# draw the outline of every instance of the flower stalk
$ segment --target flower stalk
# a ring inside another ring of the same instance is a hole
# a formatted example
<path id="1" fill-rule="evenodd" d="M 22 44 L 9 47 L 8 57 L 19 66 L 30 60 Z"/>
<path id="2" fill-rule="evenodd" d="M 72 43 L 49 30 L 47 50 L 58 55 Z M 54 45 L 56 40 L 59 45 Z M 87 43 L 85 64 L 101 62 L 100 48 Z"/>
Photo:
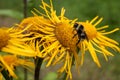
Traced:
<path id="1" fill-rule="evenodd" d="M 41 58 L 37 57 L 35 60 L 35 71 L 34 76 L 34 80 L 39 80 L 39 78 L 41 67 L 43 60 L 43 58 Z"/>
<path id="2" fill-rule="evenodd" d="M 28 17 L 27 16 L 27 0 L 23 0 L 24 8 L 23 15 L 24 13 L 24 18 Z M 27 69 L 24 68 L 24 80 L 25 80 L 29 79 L 27 77 L 27 73 L 28 73 Z"/>
<path id="3" fill-rule="evenodd" d="M 5 79 L 6 80 L 13 80 L 13 77 L 11 76 L 9 76 L 8 70 L 7 72 L 4 68 L 1 72 L 3 76 Z M 0 67 L 1 67 L 1 66 L 0 65 Z"/>
<path id="4" fill-rule="evenodd" d="M 23 11 L 24 15 L 24 18 L 28 17 L 27 16 L 27 0 L 23 0 L 24 6 L 24 13 Z"/>

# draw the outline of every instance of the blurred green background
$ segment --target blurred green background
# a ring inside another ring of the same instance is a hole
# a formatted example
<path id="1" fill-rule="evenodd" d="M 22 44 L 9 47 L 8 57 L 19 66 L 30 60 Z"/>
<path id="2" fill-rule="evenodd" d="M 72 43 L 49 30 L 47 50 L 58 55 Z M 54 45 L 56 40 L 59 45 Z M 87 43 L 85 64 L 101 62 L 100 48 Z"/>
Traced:
<path id="1" fill-rule="evenodd" d="M 117 27 L 119 27 L 120 29 L 120 0 L 53 0 L 53 4 L 55 9 L 57 10 L 57 14 L 59 15 L 61 9 L 63 6 L 66 10 L 66 14 L 64 15 L 70 19 L 73 19 L 78 18 L 78 21 L 83 21 L 90 20 L 96 16 L 98 15 L 99 16 L 104 18 L 103 22 L 98 26 L 107 25 L 111 26 L 106 31 L 111 30 Z M 106 62 L 102 55 L 99 55 L 99 58 L 102 65 L 102 68 L 98 68 L 92 60 L 89 54 L 86 54 L 85 59 L 84 65 L 80 68 L 80 75 L 78 75 L 74 67 L 73 68 L 72 72 L 74 73 L 73 76 L 73 80 L 120 80 L 120 54 L 116 52 L 117 53 L 113 52 L 113 53 L 115 56 L 114 57 L 110 57 L 108 62 Z M 0 0 L 0 26 L 6 26 L 8 27 L 20 22 L 24 17 L 23 11 L 24 13 L 24 7 L 23 0 Z M 54 73 L 55 69 L 54 71 L 53 67 L 49 67 L 51 68 L 42 68 L 41 75 L 42 76 L 40 76 L 42 80 L 48 80 L 50 76 L 54 78 L 50 78 L 55 80 L 56 76 L 56 73 Z M 39 7 L 40 3 L 41 5 L 41 0 L 28 0 L 27 3 L 27 16 L 32 16 L 31 11 L 34 8 L 36 8 L 40 10 Z M 113 38 L 120 43 L 120 31 L 118 31 L 113 34 L 109 35 L 107 35 L 111 38 Z M 45 1 L 49 3 L 49 0 L 43 0 Z M 51 75 L 51 71 L 53 72 Z M 22 78 L 20 79 L 22 80 Z M 30 80 L 32 80 L 31 78 Z"/>

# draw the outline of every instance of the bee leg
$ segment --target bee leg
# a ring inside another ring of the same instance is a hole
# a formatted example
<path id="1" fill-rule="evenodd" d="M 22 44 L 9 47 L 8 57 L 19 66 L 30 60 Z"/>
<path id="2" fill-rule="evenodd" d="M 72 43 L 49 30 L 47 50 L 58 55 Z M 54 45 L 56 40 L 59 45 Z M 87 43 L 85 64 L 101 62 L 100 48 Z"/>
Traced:
<path id="1" fill-rule="evenodd" d="M 74 38 L 77 34 L 77 33 L 72 37 Z"/>
<path id="2" fill-rule="evenodd" d="M 81 40 L 79 39 L 77 43 L 75 44 L 78 45 Z"/>

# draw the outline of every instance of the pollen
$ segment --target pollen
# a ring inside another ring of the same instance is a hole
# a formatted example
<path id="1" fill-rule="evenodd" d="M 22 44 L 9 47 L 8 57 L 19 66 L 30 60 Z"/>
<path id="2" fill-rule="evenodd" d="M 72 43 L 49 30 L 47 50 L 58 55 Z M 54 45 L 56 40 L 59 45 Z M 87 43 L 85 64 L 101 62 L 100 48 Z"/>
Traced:
<path id="1" fill-rule="evenodd" d="M 0 31 L 0 50 L 8 44 L 8 41 L 10 38 L 9 34 L 8 34 L 4 28 L 1 28 Z"/>

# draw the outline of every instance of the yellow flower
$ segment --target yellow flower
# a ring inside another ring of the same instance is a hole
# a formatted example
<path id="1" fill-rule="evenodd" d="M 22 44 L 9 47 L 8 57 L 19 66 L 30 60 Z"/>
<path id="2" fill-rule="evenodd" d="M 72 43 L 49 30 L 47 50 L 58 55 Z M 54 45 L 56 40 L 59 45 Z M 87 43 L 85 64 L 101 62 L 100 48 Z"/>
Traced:
<path id="1" fill-rule="evenodd" d="M 118 46 L 120 44 L 114 40 L 107 37 L 104 35 L 110 34 L 114 32 L 119 30 L 119 28 L 115 28 L 114 30 L 107 32 L 106 33 L 105 28 L 108 28 L 108 25 L 97 28 L 96 27 L 102 20 L 104 18 L 101 18 L 98 20 L 97 21 L 98 17 L 97 15 L 95 18 L 90 21 L 87 20 L 86 22 L 78 22 L 78 24 L 83 26 L 84 28 L 85 34 L 86 32 L 87 39 L 83 41 L 81 41 L 79 45 L 78 45 L 81 51 L 82 55 L 82 61 L 81 65 L 83 62 L 84 54 L 87 49 L 90 53 L 95 63 L 100 67 L 101 67 L 101 66 L 99 62 L 98 58 L 96 54 L 96 52 L 104 55 L 105 59 L 108 61 L 107 55 L 108 56 L 115 56 L 107 49 L 109 48 L 119 52 L 120 50 Z"/>
<path id="2" fill-rule="evenodd" d="M 100 64 L 96 54 L 96 52 L 101 53 L 104 55 L 106 60 L 107 60 L 107 56 L 113 56 L 113 54 L 107 50 L 108 47 L 114 49 L 112 50 L 120 51 L 118 47 L 117 48 L 118 43 L 115 41 L 105 36 L 106 34 L 110 34 L 120 29 L 117 28 L 109 32 L 105 32 L 104 28 L 106 28 L 109 26 L 105 26 L 98 28 L 96 28 L 96 25 L 100 23 L 102 20 L 102 18 L 95 22 L 98 18 L 99 17 L 95 17 L 93 20 L 84 22 L 80 22 L 76 22 L 76 18 L 75 20 L 70 20 L 64 16 L 65 12 L 65 9 L 63 8 L 61 9 L 61 13 L 58 17 L 56 14 L 56 11 L 53 9 L 52 0 L 50 0 L 50 5 L 49 5 L 42 0 L 42 6 L 39 6 L 45 11 L 45 15 L 44 13 L 42 13 L 36 9 L 33 10 L 36 10 L 32 13 L 36 16 L 30 19 L 33 21 L 31 21 L 33 28 L 29 29 L 34 33 L 40 33 L 36 35 L 38 37 L 39 35 L 39 45 L 41 49 L 41 56 L 45 59 L 43 60 L 48 61 L 46 65 L 48 68 L 48 66 L 57 64 L 62 62 L 63 64 L 63 66 L 57 71 L 60 73 L 66 72 L 67 74 L 66 79 L 72 79 L 71 67 L 72 67 L 75 58 L 75 62 L 77 69 L 80 64 L 83 64 L 84 56 L 86 50 L 88 50 L 92 56 L 93 59 L 96 64 L 100 67 Z M 86 35 L 85 34 L 85 39 L 80 39 L 79 35 L 81 35 L 80 33 L 75 30 L 74 25 L 77 23 L 79 27 L 81 24 L 83 27 L 83 31 Z M 23 24 L 30 21 L 31 20 L 27 20 L 21 23 L 22 24 Z M 78 48 L 80 49 L 81 53 L 82 54 L 78 54 Z M 40 16 L 37 15 L 38 12 L 38 14 L 42 15 Z M 79 39 L 81 41 L 78 43 Z M 77 36 L 76 34 L 77 32 Z"/>
<path id="3" fill-rule="evenodd" d="M 78 40 L 78 37 L 73 38 L 73 37 L 75 33 L 73 28 L 74 22 L 75 24 L 76 19 L 74 20 L 70 20 L 65 17 L 64 18 L 65 9 L 63 8 L 61 9 L 61 13 L 59 17 L 58 15 L 57 17 L 56 12 L 53 8 L 52 2 L 51 1 L 51 5 L 49 5 L 43 1 L 42 0 L 42 5 L 44 6 L 39 6 L 45 11 L 46 15 L 42 13 L 41 13 L 37 10 L 35 9 L 36 12 L 40 13 L 43 17 L 38 16 L 34 11 L 33 14 L 34 14 L 36 19 L 33 19 L 32 22 L 33 26 L 36 27 L 37 32 L 40 32 L 39 35 L 40 33 L 39 37 L 41 38 L 39 42 L 39 43 L 42 48 L 41 53 L 44 58 L 46 58 L 43 60 L 48 61 L 48 62 L 46 66 L 54 65 L 60 62 L 63 62 L 63 66 L 57 71 L 60 73 L 66 72 L 67 73 L 67 77 L 66 79 L 70 78 L 71 79 L 72 79 L 72 75 L 71 70 L 73 59 L 74 58 L 76 62 L 76 66 L 78 66 L 79 61 L 78 57 L 77 48 L 76 44 Z M 47 10 L 48 9 L 50 10 Z"/>
<path id="4" fill-rule="evenodd" d="M 41 55 L 39 51 L 38 46 L 36 49 L 34 45 L 35 45 L 34 39 L 37 37 L 32 36 L 34 37 L 28 37 L 30 36 L 34 33 L 25 33 L 27 29 L 31 27 L 31 25 L 28 25 L 28 26 L 22 29 L 19 29 L 19 26 L 10 28 L 0 28 L 0 51 L 2 51 L 10 53 L 17 55 L 25 56 L 30 57 L 34 57 L 39 56 Z M 27 43 L 29 42 L 30 44 Z"/>
<path id="5" fill-rule="evenodd" d="M 34 68 L 34 64 L 32 62 L 22 59 L 21 59 L 14 55 L 3 55 L 5 56 L 0 55 L 0 63 L 1 61 L 0 65 L 2 68 L 3 69 L 7 70 L 9 73 L 9 75 L 15 78 L 17 78 L 16 74 L 14 72 L 14 68 L 18 66 L 22 66 L 28 69 L 33 68 Z"/>
<path id="6" fill-rule="evenodd" d="M 35 50 L 33 42 L 31 41 L 30 40 L 34 39 L 35 37 L 28 38 L 27 36 L 30 36 L 31 34 L 32 33 L 24 34 L 26 30 L 30 27 L 30 25 L 25 28 L 21 30 L 16 27 L 9 28 L 5 28 L 5 27 L 0 28 L 0 51 L 7 52 L 12 54 L 16 54 L 14 55 L 7 55 L 5 53 L 3 57 L 0 53 L 0 65 L 2 68 L 3 69 L 7 70 L 12 77 L 17 78 L 16 74 L 14 72 L 14 67 L 18 66 L 22 66 L 28 69 L 30 68 L 28 67 L 32 67 L 35 65 L 31 62 L 23 59 L 21 59 L 16 56 L 15 55 L 25 56 L 30 57 L 35 57 L 37 56 L 39 52 L 37 51 L 39 50 L 37 47 L 38 50 Z M 29 41 L 31 42 L 28 42 L 33 44 L 29 44 L 28 46 L 27 41 Z"/>

